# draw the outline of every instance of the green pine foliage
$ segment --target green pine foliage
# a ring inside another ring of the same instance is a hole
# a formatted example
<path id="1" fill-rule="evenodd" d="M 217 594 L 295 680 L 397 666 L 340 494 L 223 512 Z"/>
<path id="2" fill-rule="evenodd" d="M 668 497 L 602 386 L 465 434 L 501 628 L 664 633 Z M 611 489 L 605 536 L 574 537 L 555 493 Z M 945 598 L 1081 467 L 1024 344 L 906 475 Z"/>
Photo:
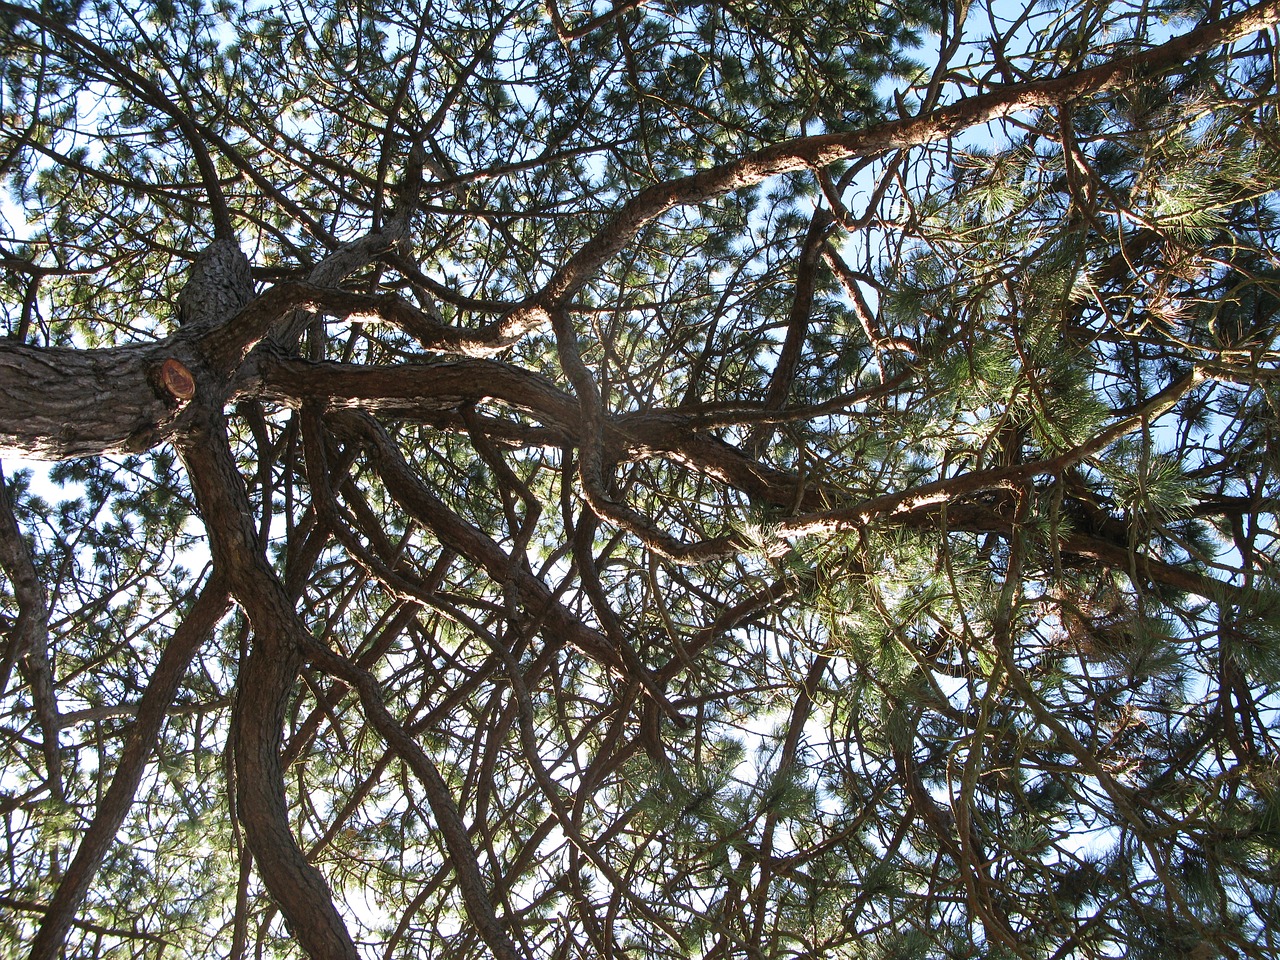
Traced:
<path id="1" fill-rule="evenodd" d="M 1280 158 L 1274 2 L 613 1 L 25 2 L 0 4 L 0 428 L 5 447 L 0 546 L 0 953 L 41 957 L 441 957 L 921 960 L 1280 956 L 1280 530 Z M 221 332 L 250 328 L 264 303 L 286 304 L 232 353 L 178 325 L 178 295 L 213 239 L 235 242 L 251 264 L 255 300 Z M 86 839 L 108 822 L 108 789 L 141 749 L 142 778 L 56 943 L 41 946 Z M 135 744 L 143 704 L 206 590 L 229 595 L 197 638 L 156 733 Z M 291 898 L 259 823 L 264 796 L 325 889 Z M 154 393 L 170 420 L 133 423 L 97 457 L 58 447 Z M 262 708 L 280 705 L 280 771 L 271 774 L 240 737 Z M 298 654 L 272 705 L 247 702 L 266 650 Z M 173 355 L 196 370 L 196 397 L 166 400 L 154 366 Z M 213 510 L 201 453 L 224 442 L 234 472 L 215 481 L 238 510 Z M 70 373 L 30 400 L 24 363 Z M 142 354 L 151 366 L 124 392 L 109 374 Z M 328 917 L 345 927 L 352 945 L 314 946 Z M 87 375 L 66 358 L 112 360 Z"/>

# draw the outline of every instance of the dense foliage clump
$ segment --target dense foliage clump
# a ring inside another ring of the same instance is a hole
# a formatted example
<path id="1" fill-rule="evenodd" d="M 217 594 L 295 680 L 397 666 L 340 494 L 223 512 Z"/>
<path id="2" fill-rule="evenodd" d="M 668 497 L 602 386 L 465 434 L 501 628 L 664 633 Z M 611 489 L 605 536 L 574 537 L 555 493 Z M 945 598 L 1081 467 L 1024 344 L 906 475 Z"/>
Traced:
<path id="1" fill-rule="evenodd" d="M 98 957 L 900 958 L 1275 957 L 1280 951 L 1280 585 L 1276 569 L 1280 444 L 1279 3 L 1195 2 L 733 2 L 243 4 L 194 0 L 0 3 L 0 448 L 0 944 L 9 955 Z"/>

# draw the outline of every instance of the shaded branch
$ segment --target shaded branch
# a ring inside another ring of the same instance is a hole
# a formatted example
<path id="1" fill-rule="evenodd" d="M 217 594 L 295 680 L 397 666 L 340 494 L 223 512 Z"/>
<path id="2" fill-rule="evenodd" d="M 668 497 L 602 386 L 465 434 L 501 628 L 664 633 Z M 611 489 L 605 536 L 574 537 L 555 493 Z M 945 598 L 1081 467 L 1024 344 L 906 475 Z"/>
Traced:
<path id="1" fill-rule="evenodd" d="M 287 918 L 302 947 L 315 957 L 358 959 L 358 952 L 334 906 L 327 883 L 298 847 L 291 831 L 280 756 L 282 732 L 291 689 L 299 674 L 308 633 L 258 544 L 254 517 L 228 443 L 225 422 L 219 410 L 200 417 L 176 442 L 208 531 L 216 576 L 221 576 L 243 608 L 253 628 L 253 642 L 247 661 L 241 665 L 232 733 L 237 770 L 236 787 L 237 809 L 261 876 Z"/>
<path id="2" fill-rule="evenodd" d="M 307 656 L 314 664 L 351 685 L 358 693 L 366 716 L 391 749 L 412 771 L 424 788 L 436 823 L 443 836 L 469 916 L 497 960 L 517 960 L 520 956 L 495 914 L 492 901 L 464 822 L 447 784 L 430 758 L 388 711 L 377 682 L 370 674 L 318 642 L 312 641 L 307 644 Z"/>
<path id="3" fill-rule="evenodd" d="M 781 410 L 792 389 L 808 337 L 817 281 L 817 269 L 826 239 L 835 223 L 834 215 L 821 208 L 814 211 L 802 243 L 785 338 L 773 370 L 763 402 L 764 410 Z M 756 452 L 767 446 L 774 432 L 771 425 L 766 424 L 753 431 L 744 444 L 746 449 Z"/>
<path id="4" fill-rule="evenodd" d="M 129 729 L 124 746 L 109 785 L 49 905 L 37 935 L 32 942 L 29 960 L 53 960 L 61 954 L 66 936 L 97 871 L 115 839 L 132 804 L 179 685 L 193 656 L 208 638 L 228 607 L 229 595 L 221 578 L 216 573 L 206 584 L 171 637 L 136 707 L 136 719 Z"/>
<path id="5" fill-rule="evenodd" d="M 330 422 L 357 438 L 389 492 L 403 507 L 433 532 L 442 544 L 483 569 L 499 584 L 514 576 L 521 601 L 534 619 L 545 619 L 547 627 L 558 640 L 566 640 L 589 658 L 613 670 L 624 671 L 624 665 L 606 638 L 582 622 L 558 601 L 542 581 L 512 564 L 510 556 L 486 534 L 459 517 L 434 495 L 407 464 L 383 429 L 369 417 L 351 412 L 330 414 Z"/>

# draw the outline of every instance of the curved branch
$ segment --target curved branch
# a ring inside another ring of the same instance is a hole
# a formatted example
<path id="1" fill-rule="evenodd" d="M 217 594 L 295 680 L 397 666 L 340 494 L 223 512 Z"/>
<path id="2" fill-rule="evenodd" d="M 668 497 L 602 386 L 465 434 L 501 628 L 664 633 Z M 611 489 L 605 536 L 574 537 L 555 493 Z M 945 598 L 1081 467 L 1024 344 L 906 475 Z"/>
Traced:
<path id="1" fill-rule="evenodd" d="M 802 243 L 785 338 L 773 370 L 763 403 L 765 410 L 781 410 L 794 382 L 808 335 L 817 283 L 817 268 L 826 238 L 835 222 L 833 215 L 824 208 L 814 211 Z M 758 451 L 767 446 L 775 428 L 770 424 L 764 424 L 753 431 L 744 444 L 749 450 Z"/>
<path id="2" fill-rule="evenodd" d="M 71 29 L 65 20 L 46 16 L 30 8 L 0 1 L 0 12 L 12 18 L 24 20 L 39 27 L 84 54 L 115 80 L 121 88 L 131 91 L 143 101 L 167 116 L 177 125 L 191 150 L 200 173 L 213 215 L 216 239 L 235 241 L 235 232 L 230 213 L 215 166 L 199 127 L 193 118 L 175 105 L 158 85 L 139 73 L 108 50 Z"/>
<path id="3" fill-rule="evenodd" d="M 236 781 L 237 804 L 246 837 L 267 888 L 278 903 L 303 948 L 314 957 L 358 959 L 356 948 L 333 903 L 327 883 L 298 847 L 291 830 L 280 755 L 284 722 L 291 689 L 302 667 L 307 631 L 257 542 L 255 523 L 242 481 L 228 443 L 225 421 L 218 410 L 207 412 L 176 442 L 208 531 L 216 572 L 224 579 L 244 609 L 253 628 L 254 643 L 240 673 L 232 736 L 238 774 Z"/>
<path id="4" fill-rule="evenodd" d="M 410 468 L 380 426 L 369 417 L 351 412 L 331 414 L 331 422 L 359 438 L 388 491 L 403 507 L 434 532 L 440 543 L 484 569 L 496 582 L 503 583 L 513 575 L 522 603 L 534 618 L 544 617 L 549 630 L 594 661 L 625 674 L 625 664 L 606 638 L 577 618 L 557 600 L 541 580 L 511 563 L 511 557 L 486 534 L 459 517 L 434 495 Z"/>
<path id="5" fill-rule="evenodd" d="M 551 321 L 551 312 L 562 307 L 647 224 L 673 208 L 699 203 L 782 174 L 818 168 L 855 158 L 937 142 L 983 123 L 1030 109 L 1044 108 L 1123 85 L 1136 75 L 1173 67 L 1196 55 L 1243 38 L 1280 22 L 1280 0 L 1267 0 L 1232 16 L 1207 24 L 1150 49 L 1055 78 L 1011 84 L 920 115 L 880 124 L 860 131 L 797 138 L 760 149 L 729 162 L 680 179 L 655 184 L 636 195 L 535 294 L 496 324 L 494 334 L 516 338 Z"/>
<path id="6" fill-rule="evenodd" d="M 497 917 L 465 824 L 446 782 L 431 759 L 388 711 L 377 682 L 370 674 L 318 642 L 312 641 L 307 644 L 307 655 L 313 663 L 351 685 L 358 693 L 367 718 L 388 745 L 413 772 L 423 786 L 437 825 L 440 829 L 453 866 L 468 913 L 497 960 L 519 960 L 520 956 Z"/>

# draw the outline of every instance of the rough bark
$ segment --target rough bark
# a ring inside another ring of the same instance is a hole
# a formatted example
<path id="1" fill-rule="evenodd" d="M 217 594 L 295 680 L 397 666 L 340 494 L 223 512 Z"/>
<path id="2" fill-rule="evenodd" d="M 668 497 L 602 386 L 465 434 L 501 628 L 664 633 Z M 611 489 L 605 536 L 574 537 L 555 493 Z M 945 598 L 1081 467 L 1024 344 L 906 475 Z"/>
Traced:
<path id="1" fill-rule="evenodd" d="M 281 754 L 286 708 L 306 657 L 357 687 L 370 720 L 425 784 L 473 919 L 496 956 L 518 955 L 497 917 L 456 802 L 428 756 L 387 711 L 373 677 L 315 643 L 266 557 L 227 437 L 223 411 L 236 398 L 260 398 L 296 407 L 314 403 L 328 409 L 327 424 L 354 436 L 393 499 L 440 540 L 500 584 L 508 584 L 530 621 L 660 698 L 662 683 L 681 669 L 675 658 L 652 675 L 624 645 L 583 623 L 509 550 L 453 512 L 415 472 L 377 422 L 352 409 L 476 427 L 465 408 L 488 399 L 539 420 L 547 434 L 581 451 L 582 487 L 593 514 L 616 522 L 664 556 L 697 561 L 757 547 L 730 533 L 686 545 L 615 497 L 611 474 L 620 460 L 663 457 L 743 493 L 754 502 L 792 511 L 774 530 L 778 539 L 859 531 L 874 523 L 974 529 L 1008 534 L 1013 523 L 997 509 L 976 506 L 979 496 L 1021 494 L 1160 414 L 1199 382 L 1198 374 L 1169 388 L 1137 415 L 1121 418 L 1092 444 L 1034 463 L 959 474 L 859 502 L 771 466 L 708 433 L 716 418 L 694 408 L 610 416 L 579 349 L 573 298 L 651 222 L 676 206 L 697 203 L 787 172 L 934 142 L 995 117 L 1062 104 L 1170 65 L 1280 20 L 1280 2 L 1273 0 L 1142 53 L 1060 77 L 997 88 L 942 108 L 863 131 L 797 139 L 641 192 L 563 263 L 543 289 L 487 328 L 463 332 L 395 297 L 367 297 L 324 286 L 389 253 L 404 232 L 408 214 L 337 252 L 311 273 L 312 284 L 282 284 L 254 299 L 247 260 L 228 237 L 230 220 L 205 150 L 198 158 L 211 188 L 220 238 L 199 256 L 176 307 L 183 331 L 150 346 L 87 351 L 0 343 L 0 446 L 26 456 L 53 459 L 145 450 L 171 437 L 179 448 L 211 538 L 216 579 L 172 641 L 143 698 L 135 726 L 106 797 L 45 917 L 31 957 L 56 956 L 85 891 L 126 811 L 186 663 L 224 607 L 223 582 L 243 607 L 253 628 L 253 647 L 241 670 L 233 727 L 238 809 L 262 876 L 304 948 L 313 956 L 351 958 L 357 953 L 321 873 L 308 862 L 292 834 Z M 551 325 L 576 396 L 527 371 L 494 362 L 469 361 L 376 368 L 285 360 L 265 338 L 288 348 L 317 311 L 349 317 L 379 317 L 401 326 L 426 349 L 477 357 L 493 355 L 538 326 Z M 21 611 L 10 659 L 24 658 L 44 733 L 51 783 L 56 782 L 58 720 L 46 650 L 47 608 L 7 503 L 0 517 L 0 555 L 15 584 Z M 824 213 L 806 237 L 785 342 L 762 407 L 725 412 L 720 424 L 758 424 L 748 449 L 762 448 L 781 419 L 805 342 L 826 223 Z M 1212 597 L 1218 581 L 1151 558 L 1094 531 L 1068 534 L 1059 545 L 1068 562 L 1094 562 Z M 752 597 L 691 638 L 686 658 L 784 596 L 785 582 Z M 842 273 L 872 345 L 913 351 L 909 343 L 881 341 L 855 285 Z M 83 50 L 146 95 L 148 84 L 88 44 Z M 807 694 L 792 719 L 784 768 L 791 763 L 809 708 Z M 763 924 L 770 874 L 762 869 L 756 895 L 756 923 Z M 589 593 L 591 537 L 582 536 L 583 580 Z M 189 122 L 183 128 L 196 143 L 210 134 Z M 817 683 L 826 661 L 818 661 L 805 690 Z M 31 13 L 0 2 L 0 9 L 35 20 Z M 770 854 L 772 820 L 761 848 Z"/>
<path id="2" fill-rule="evenodd" d="M 306 630 L 262 551 L 243 484 L 228 444 L 223 416 L 212 410 L 178 440 L 178 446 L 209 533 L 216 574 L 225 578 L 253 627 L 253 644 L 247 661 L 241 666 L 232 734 L 237 773 L 237 807 L 247 840 L 265 884 L 280 907 L 303 949 L 313 958 L 355 960 L 359 954 L 334 904 L 325 878 L 307 860 L 291 832 L 280 754 L 287 706 L 302 665 Z"/>
<path id="3" fill-rule="evenodd" d="M 211 327 L 224 322 L 238 313 L 253 298 L 253 282 L 248 261 L 240 247 L 231 239 L 217 239 L 200 252 L 193 263 L 188 279 L 177 299 L 177 314 L 180 325 L 195 327 Z"/>
<path id="4" fill-rule="evenodd" d="M 148 449 L 171 433 L 183 407 L 159 385 L 160 370 L 165 361 L 174 357 L 188 367 L 200 367 L 198 357 L 177 343 L 165 341 L 157 345 L 96 350 L 61 348 L 37 348 L 13 344 L 0 345 L 0 452 L 40 460 L 59 460 L 85 456 L 137 452 Z"/>

